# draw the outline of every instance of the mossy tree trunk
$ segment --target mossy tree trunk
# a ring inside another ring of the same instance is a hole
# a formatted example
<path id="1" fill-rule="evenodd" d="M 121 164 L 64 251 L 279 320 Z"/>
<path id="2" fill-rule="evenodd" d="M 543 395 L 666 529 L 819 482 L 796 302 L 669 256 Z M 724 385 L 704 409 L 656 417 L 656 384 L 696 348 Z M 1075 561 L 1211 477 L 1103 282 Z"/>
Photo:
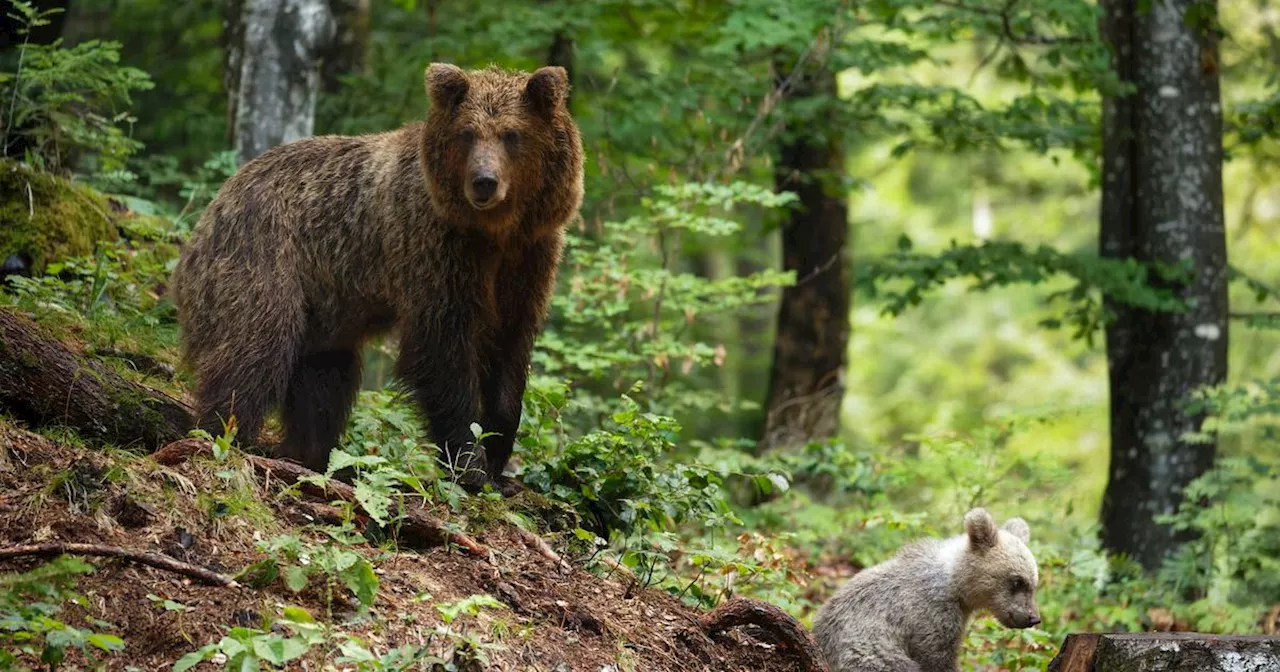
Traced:
<path id="1" fill-rule="evenodd" d="M 1155 523 L 1153 516 L 1174 512 L 1181 502 L 1183 488 L 1214 464 L 1215 443 L 1190 443 L 1182 436 L 1199 429 L 1203 417 L 1185 412 L 1183 405 L 1198 388 L 1223 383 L 1227 372 L 1227 253 L 1223 214 L 1222 129 L 1216 42 L 1205 10 L 1216 11 L 1216 5 L 1195 0 L 1106 0 L 1104 28 L 1118 76 L 1136 88 L 1131 94 L 1105 98 L 1103 130 L 1103 185 L 1100 245 L 1101 256 L 1175 265 L 1189 261 L 1194 277 L 1180 294 L 1190 307 L 1185 313 L 1155 313 L 1108 302 L 1116 317 L 1106 332 L 1110 384 L 1111 462 L 1101 515 L 1103 544 L 1111 551 L 1126 553 L 1152 570 L 1185 538 L 1170 527 Z"/>
<path id="2" fill-rule="evenodd" d="M 126 380 L 104 364 L 72 350 L 35 323 L 13 310 L 0 308 L 0 412 L 12 415 L 35 427 L 71 427 L 87 440 L 149 451 L 184 436 L 193 425 L 190 411 L 183 403 L 160 392 Z"/>

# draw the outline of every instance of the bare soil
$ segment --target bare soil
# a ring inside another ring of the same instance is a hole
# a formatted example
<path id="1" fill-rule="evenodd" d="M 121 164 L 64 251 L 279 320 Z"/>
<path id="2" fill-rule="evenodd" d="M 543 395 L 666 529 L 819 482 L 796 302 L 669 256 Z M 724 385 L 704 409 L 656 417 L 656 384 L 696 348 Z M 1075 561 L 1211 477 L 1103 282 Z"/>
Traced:
<path id="1" fill-rule="evenodd" d="M 78 584 L 88 608 L 71 607 L 62 615 L 75 626 L 87 615 L 111 624 L 108 631 L 125 639 L 125 651 L 105 659 L 106 669 L 169 670 L 181 656 L 218 639 L 232 626 L 259 626 L 285 605 L 300 606 L 343 631 L 361 637 L 377 652 L 407 644 L 426 645 L 443 658 L 451 656 L 451 640 L 433 635 L 442 621 L 437 605 L 485 592 L 508 606 L 458 618 L 451 627 L 495 647 L 488 652 L 490 670 L 614 672 L 791 672 L 800 668 L 793 655 L 734 630 L 710 639 L 697 625 L 698 612 L 664 591 L 634 587 L 624 575 L 598 576 L 583 569 L 580 558 L 565 570 L 526 544 L 506 522 L 468 528 L 465 521 L 455 521 L 491 551 L 487 559 L 444 547 L 421 551 L 369 546 L 359 547 L 375 566 L 381 584 L 373 608 L 362 614 L 351 595 L 340 591 L 331 599 L 314 587 L 295 595 L 279 581 L 264 589 L 205 586 L 180 575 L 119 560 L 86 557 L 97 569 Z M 313 523 L 318 508 L 291 491 L 260 482 L 243 460 L 218 463 L 203 455 L 176 466 L 161 466 L 149 457 L 77 447 L 26 431 L 0 418 L 0 546 L 56 542 L 96 543 L 158 553 L 229 575 L 264 558 L 256 543 L 286 533 L 319 542 Z M 318 669 L 338 654 L 316 649 L 290 669 Z M 0 561 L 0 573 L 30 569 L 43 560 L 32 558 Z M 182 613 L 161 609 L 149 594 L 182 603 L 190 609 Z M 83 664 L 72 655 L 67 670 Z"/>

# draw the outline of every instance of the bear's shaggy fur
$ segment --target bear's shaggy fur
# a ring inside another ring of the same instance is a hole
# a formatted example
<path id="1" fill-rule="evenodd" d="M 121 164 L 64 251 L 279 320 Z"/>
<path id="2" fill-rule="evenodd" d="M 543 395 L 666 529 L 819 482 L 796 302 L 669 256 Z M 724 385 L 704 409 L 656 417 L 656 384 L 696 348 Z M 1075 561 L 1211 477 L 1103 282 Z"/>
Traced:
<path id="1" fill-rule="evenodd" d="M 857 573 L 819 610 L 813 633 L 832 672 L 956 672 L 961 642 L 974 612 L 985 608 L 1007 627 L 1024 628 L 1041 623 L 1034 598 L 1038 580 L 1038 565 L 1026 545 L 1031 532 L 1022 518 L 1012 518 L 1000 529 L 986 511 L 978 507 L 965 514 L 965 534 L 945 540 L 925 539 L 906 546 L 892 559 Z"/>
<path id="2" fill-rule="evenodd" d="M 512 450 L 534 340 L 544 320 L 562 252 L 564 227 L 577 213 L 583 197 L 583 153 L 579 132 L 565 105 L 569 84 L 563 68 L 546 67 L 529 74 L 431 64 L 424 79 L 432 103 L 426 120 L 391 132 L 353 137 L 321 136 L 278 146 L 245 164 L 219 191 L 187 242 L 173 279 L 185 359 L 196 375 L 199 421 L 212 431 L 234 413 L 242 441 L 254 443 L 268 411 L 280 406 L 286 435 L 277 453 L 322 472 L 344 428 L 361 379 L 360 347 L 367 338 L 395 329 L 401 347 L 396 373 L 426 417 L 443 460 L 469 488 L 499 477 Z M 473 421 L 496 435 L 475 446 Z"/>

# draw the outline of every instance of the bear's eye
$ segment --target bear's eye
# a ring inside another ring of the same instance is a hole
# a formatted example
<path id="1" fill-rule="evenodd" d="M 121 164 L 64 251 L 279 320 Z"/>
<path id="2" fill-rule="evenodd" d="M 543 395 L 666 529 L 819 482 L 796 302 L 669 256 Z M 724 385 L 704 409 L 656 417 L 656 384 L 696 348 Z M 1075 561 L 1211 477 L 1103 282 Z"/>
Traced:
<path id="1" fill-rule="evenodd" d="M 516 147 L 519 143 L 520 137 L 518 132 L 514 130 L 507 130 L 502 135 L 503 142 L 511 148 Z"/>
<path id="2" fill-rule="evenodd" d="M 1013 577 L 1010 581 L 1010 586 L 1011 592 L 1018 593 L 1024 592 L 1029 588 L 1027 583 L 1022 577 Z"/>
<path id="3" fill-rule="evenodd" d="M 459 136 L 460 141 L 466 144 L 469 144 L 473 142 L 475 138 L 475 134 L 474 130 L 468 128 L 460 131 Z"/>

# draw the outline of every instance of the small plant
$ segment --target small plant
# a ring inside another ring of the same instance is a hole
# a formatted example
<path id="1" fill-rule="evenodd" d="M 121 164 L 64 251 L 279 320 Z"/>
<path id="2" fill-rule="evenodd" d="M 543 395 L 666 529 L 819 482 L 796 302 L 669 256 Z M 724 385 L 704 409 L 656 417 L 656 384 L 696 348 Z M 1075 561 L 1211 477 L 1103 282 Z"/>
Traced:
<path id="1" fill-rule="evenodd" d="M 151 89 L 153 85 L 147 74 L 135 68 L 119 66 L 119 43 L 90 40 L 68 48 L 62 47 L 60 40 L 51 45 L 29 44 L 30 29 L 48 23 L 48 16 L 57 10 L 37 10 L 30 2 L 14 0 L 12 17 L 19 23 L 18 34 L 23 36 L 16 72 L 0 74 L 0 95 L 5 100 L 6 116 L 4 120 L 3 156 L 10 157 L 10 149 L 21 142 L 27 146 L 27 162 L 51 170 L 70 169 L 73 152 L 79 152 L 95 173 L 123 170 L 126 158 L 142 146 L 120 127 L 135 121 L 128 113 L 131 91 Z"/>
<path id="2" fill-rule="evenodd" d="M 147 597 L 152 603 L 157 608 L 177 615 L 179 633 L 188 643 L 192 642 L 191 638 L 185 631 L 183 615 L 190 610 L 190 607 L 180 602 L 161 597 L 154 594 L 148 594 Z"/>
<path id="3" fill-rule="evenodd" d="M 94 571 L 92 566 L 72 556 L 61 556 L 26 573 L 0 575 L 0 669 L 22 671 L 31 669 L 23 666 L 23 659 L 37 659 L 49 670 L 57 669 L 63 662 L 68 649 L 78 649 L 92 661 L 95 652 L 114 653 L 124 648 L 124 641 L 118 637 L 71 626 L 57 618 L 66 603 L 73 603 L 87 608 L 87 601 L 73 590 L 76 578 Z M 94 627 L 103 627 L 108 624 L 92 621 Z"/>
<path id="4" fill-rule="evenodd" d="M 294 536 L 282 536 L 259 543 L 259 549 L 270 557 L 241 571 L 241 577 L 251 585 L 268 585 L 280 578 L 291 591 L 300 592 L 306 589 L 314 577 L 322 577 L 327 605 L 332 605 L 335 586 L 342 586 L 349 590 L 364 607 L 371 607 L 376 596 L 379 582 L 371 562 L 350 547 L 365 542 L 364 538 L 352 532 L 350 526 L 336 528 L 321 528 L 331 537 L 325 544 L 311 545 Z"/>
<path id="5" fill-rule="evenodd" d="M 291 631 L 290 636 L 244 627 L 232 627 L 218 642 L 207 645 L 180 658 L 173 666 L 173 672 L 184 672 L 205 661 L 220 661 L 225 670 L 259 670 L 262 663 L 274 666 L 282 666 L 307 654 L 313 647 L 326 641 L 325 629 L 305 610 L 295 607 L 284 607 L 281 618 L 274 622 Z"/>
<path id="6" fill-rule="evenodd" d="M 452 624 L 460 615 L 477 616 L 484 608 L 507 609 L 506 605 L 489 595 L 485 594 L 475 594 L 454 602 L 436 604 L 435 607 L 446 625 Z"/>

